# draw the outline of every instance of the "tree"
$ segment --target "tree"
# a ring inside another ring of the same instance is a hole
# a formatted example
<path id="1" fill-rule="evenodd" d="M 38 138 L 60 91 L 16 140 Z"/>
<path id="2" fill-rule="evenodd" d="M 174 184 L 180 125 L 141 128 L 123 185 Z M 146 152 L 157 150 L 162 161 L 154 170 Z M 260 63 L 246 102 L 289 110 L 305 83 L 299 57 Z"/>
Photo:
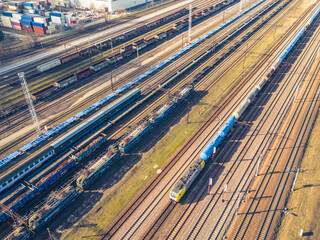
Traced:
<path id="1" fill-rule="evenodd" d="M 123 14 L 124 16 L 127 12 L 126 9 L 122 8 L 120 8 L 116 10 L 116 13 L 119 15 Z"/>

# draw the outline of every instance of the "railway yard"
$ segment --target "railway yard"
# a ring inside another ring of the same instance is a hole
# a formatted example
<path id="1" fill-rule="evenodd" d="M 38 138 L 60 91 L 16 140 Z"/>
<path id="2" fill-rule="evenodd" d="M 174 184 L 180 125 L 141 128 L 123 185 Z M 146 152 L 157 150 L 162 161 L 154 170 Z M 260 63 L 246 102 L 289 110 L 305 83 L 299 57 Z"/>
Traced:
<path id="1" fill-rule="evenodd" d="M 277 239 L 318 239 L 320 235 L 317 217 L 319 202 L 318 192 L 319 176 L 317 132 L 319 128 L 320 61 L 320 2 L 304 0 L 222 0 L 206 1 L 190 0 L 165 3 L 151 13 L 141 11 L 135 19 L 122 21 L 106 29 L 94 28 L 82 38 L 78 36 L 68 49 L 62 42 L 60 46 L 49 45 L 47 52 L 31 54 L 29 63 L 27 58 L 12 62 L 0 69 L 0 104 L 0 239 Z M 36 133 L 17 75 L 23 71 L 28 85 L 41 126 L 42 135 Z"/>

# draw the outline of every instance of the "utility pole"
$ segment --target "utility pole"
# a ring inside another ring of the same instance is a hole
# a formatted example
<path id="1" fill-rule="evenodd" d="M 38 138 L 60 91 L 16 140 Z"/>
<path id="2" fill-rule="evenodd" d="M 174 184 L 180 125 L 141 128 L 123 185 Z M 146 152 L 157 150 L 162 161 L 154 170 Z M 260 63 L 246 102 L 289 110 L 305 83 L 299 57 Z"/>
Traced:
<path id="1" fill-rule="evenodd" d="M 189 32 L 188 45 L 192 44 L 191 43 L 191 30 L 192 16 L 192 6 L 190 3 L 189 8 Z"/>
<path id="2" fill-rule="evenodd" d="M 38 120 L 37 114 L 34 107 L 32 99 L 30 95 L 30 94 L 27 83 L 25 77 L 24 72 L 20 72 L 19 74 L 18 72 L 18 76 L 20 80 L 22 87 L 30 113 L 34 124 L 38 135 L 40 136 L 42 135 L 41 128 L 40 124 Z"/>
<path id="3" fill-rule="evenodd" d="M 255 176 L 258 176 L 259 166 L 260 168 L 261 160 L 263 155 L 261 154 L 260 153 L 260 157 L 259 157 L 256 171 Z"/>
<path id="4" fill-rule="evenodd" d="M 4 212 L 8 212 L 10 215 L 10 216 L 13 220 L 15 224 L 15 228 L 16 227 L 23 225 L 23 224 L 27 226 L 27 223 L 25 219 L 24 219 L 18 214 L 12 210 L 8 207 L 3 204 L 0 204 L 0 208 L 2 208 Z"/>
<path id="5" fill-rule="evenodd" d="M 242 0 L 240 0 L 239 13 L 243 12 L 242 11 Z"/>
<path id="6" fill-rule="evenodd" d="M 113 85 L 112 76 L 112 72 L 109 74 L 111 74 L 110 79 L 111 77 L 111 86 L 113 92 Z"/>
<path id="7" fill-rule="evenodd" d="M 208 194 L 210 194 L 210 190 L 212 186 L 212 178 L 209 178 L 208 190 Z"/>
<path id="8" fill-rule="evenodd" d="M 55 237 L 54 239 L 51 233 L 49 228 L 47 228 L 48 233 L 50 238 L 50 240 L 55 240 Z"/>
<path id="9" fill-rule="evenodd" d="M 191 102 L 187 101 L 188 105 L 188 106 L 187 110 L 188 108 L 187 113 L 187 124 L 189 124 L 189 115 L 190 107 L 190 103 Z"/>
<path id="10" fill-rule="evenodd" d="M 2 108 L 3 113 L 9 127 L 11 125 L 9 119 L 7 118 L 7 114 L 5 108 L 1 105 L 3 104 L 0 104 Z"/>
<path id="11" fill-rule="evenodd" d="M 298 176 L 299 170 L 298 168 L 294 179 L 294 180 L 291 190 L 292 192 L 294 189 L 294 187 Z"/>

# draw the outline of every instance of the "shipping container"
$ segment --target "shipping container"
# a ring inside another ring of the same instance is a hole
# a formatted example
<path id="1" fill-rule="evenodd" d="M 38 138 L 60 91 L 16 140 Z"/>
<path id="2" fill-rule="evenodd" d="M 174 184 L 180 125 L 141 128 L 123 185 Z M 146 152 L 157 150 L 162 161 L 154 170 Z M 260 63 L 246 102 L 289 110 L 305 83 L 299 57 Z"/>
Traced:
<path id="1" fill-rule="evenodd" d="M 58 58 L 61 60 L 61 63 L 65 63 L 77 58 L 78 58 L 82 55 L 81 54 L 80 52 L 76 52 L 74 53 L 73 53 L 69 55 L 62 57 Z"/>
<path id="2" fill-rule="evenodd" d="M 33 32 L 33 29 L 32 28 L 28 28 L 24 26 L 23 25 L 22 29 L 27 32 Z"/>
<path id="3" fill-rule="evenodd" d="M 20 19 L 16 18 L 11 18 L 10 20 L 12 24 L 15 23 L 21 24 L 20 23 Z"/>
<path id="4" fill-rule="evenodd" d="M 5 16 L 1 16 L 2 24 L 4 27 L 12 28 L 11 17 Z"/>
<path id="5" fill-rule="evenodd" d="M 94 69 L 88 68 L 85 69 L 77 73 L 76 74 L 76 75 L 78 79 L 79 80 L 86 77 L 95 71 L 92 70 Z"/>
<path id="6" fill-rule="evenodd" d="M 14 13 L 15 14 L 18 12 L 10 11 L 4 11 L 6 12 L 2 12 L 2 15 L 6 17 L 12 17 Z"/>
<path id="7" fill-rule="evenodd" d="M 55 67 L 61 65 L 61 63 L 60 59 L 55 59 L 53 60 L 48 62 L 40 65 L 38 66 L 37 67 L 38 72 L 43 72 L 50 69 Z"/>

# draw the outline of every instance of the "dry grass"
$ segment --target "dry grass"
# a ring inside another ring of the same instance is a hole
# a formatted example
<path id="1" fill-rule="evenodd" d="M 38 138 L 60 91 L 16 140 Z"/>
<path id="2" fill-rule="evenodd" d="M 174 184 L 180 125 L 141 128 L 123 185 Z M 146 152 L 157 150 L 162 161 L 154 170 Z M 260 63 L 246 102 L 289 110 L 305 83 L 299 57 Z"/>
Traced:
<path id="1" fill-rule="evenodd" d="M 319 159 L 320 151 L 320 141 L 318 137 L 320 130 L 320 118 L 319 115 L 313 130 L 304 156 L 300 168 L 300 172 L 296 182 L 295 189 L 290 197 L 287 207 L 289 212 L 294 214 L 292 215 L 285 215 L 278 233 L 277 239 L 298 239 L 301 229 L 303 229 L 305 233 L 313 233 L 312 239 L 320 239 L 320 226 L 319 222 L 320 210 L 320 194 L 319 190 L 320 182 L 320 163 Z"/>

